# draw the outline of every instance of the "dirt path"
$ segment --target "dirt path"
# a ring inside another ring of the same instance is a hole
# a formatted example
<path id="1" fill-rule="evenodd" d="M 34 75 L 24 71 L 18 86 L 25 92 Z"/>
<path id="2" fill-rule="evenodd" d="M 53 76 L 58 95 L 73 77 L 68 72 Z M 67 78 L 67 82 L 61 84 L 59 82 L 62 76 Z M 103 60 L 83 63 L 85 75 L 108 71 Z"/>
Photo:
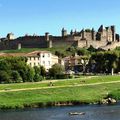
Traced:
<path id="1" fill-rule="evenodd" d="M 58 80 L 49 80 L 38 82 L 35 84 L 39 83 L 37 84 L 42 83 L 47 83 L 52 82 L 55 83 L 53 82 L 63 81 L 70 80 L 68 81 L 73 80 L 73 79 L 60 79 Z M 81 80 L 90 79 L 95 77 L 99 77 L 97 76 L 85 76 L 87 77 L 75 78 L 74 79 L 79 80 L 80 80 L 83 79 Z"/>
<path id="2" fill-rule="evenodd" d="M 110 82 L 101 82 L 97 83 L 83 84 L 77 84 L 71 85 L 57 86 L 52 86 L 44 87 L 30 88 L 16 89 L 4 90 L 0 90 L 0 93 L 5 92 L 14 92 L 21 91 L 34 90 L 48 89 L 55 88 L 59 88 L 72 87 L 86 86 L 91 86 L 98 85 L 107 84 L 111 83 L 109 84 L 116 83 L 120 83 L 120 81 L 112 81 Z"/>

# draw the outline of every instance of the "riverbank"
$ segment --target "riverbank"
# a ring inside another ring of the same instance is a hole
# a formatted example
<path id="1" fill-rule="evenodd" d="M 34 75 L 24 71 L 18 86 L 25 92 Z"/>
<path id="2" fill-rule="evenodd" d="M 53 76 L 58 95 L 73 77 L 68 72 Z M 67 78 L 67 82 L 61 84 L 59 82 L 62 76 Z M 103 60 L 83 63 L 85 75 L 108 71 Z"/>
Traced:
<path id="1" fill-rule="evenodd" d="M 72 80 L 68 81 L 68 80 L 63 81 L 59 81 L 53 82 L 54 84 L 54 86 L 48 86 L 48 83 L 28 83 L 28 86 L 30 87 L 27 87 L 26 83 L 22 85 L 23 84 L 18 84 L 19 87 L 18 86 L 17 88 L 17 84 L 13 85 L 6 85 L 7 87 L 14 86 L 12 89 L 16 89 L 20 88 L 16 91 L 9 90 L 5 90 L 2 92 L 0 92 L 0 109 L 17 109 L 15 108 L 38 107 L 56 106 L 71 105 L 91 104 L 100 104 L 103 99 L 109 97 L 107 96 L 117 99 L 115 100 L 119 100 L 120 98 L 120 88 L 119 90 L 120 82 L 120 76 L 114 76 L 116 77 L 108 76 L 108 78 L 105 76 L 101 77 L 97 77 L 82 79 Z M 35 84 L 37 86 L 36 88 L 39 86 L 39 89 L 31 89 L 21 90 L 19 89 L 21 88 L 31 88 L 35 88 Z M 45 84 L 46 88 L 42 89 L 42 88 Z M 84 79 L 85 83 L 81 83 Z M 5 86 L 3 85 L 0 86 L 1 89 L 2 91 L 2 87 L 1 86 Z M 102 81 L 97 81 L 101 79 L 102 77 Z M 108 82 L 110 81 L 111 83 Z M 74 85 L 73 83 L 74 81 Z"/>

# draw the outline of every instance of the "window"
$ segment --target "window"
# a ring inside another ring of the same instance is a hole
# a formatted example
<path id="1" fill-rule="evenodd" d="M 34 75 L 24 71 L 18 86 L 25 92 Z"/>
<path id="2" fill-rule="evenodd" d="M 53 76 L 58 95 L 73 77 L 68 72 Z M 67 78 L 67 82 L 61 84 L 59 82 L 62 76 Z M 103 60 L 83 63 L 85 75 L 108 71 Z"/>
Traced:
<path id="1" fill-rule="evenodd" d="M 36 63 L 34 63 L 34 66 L 36 66 Z"/>
<path id="2" fill-rule="evenodd" d="M 50 57 L 50 53 L 49 52 L 48 57 Z"/>
<path id="3" fill-rule="evenodd" d="M 45 65 L 45 61 L 43 61 L 44 66 Z"/>
<path id="4" fill-rule="evenodd" d="M 30 66 L 33 66 L 31 65 L 33 64 L 29 63 Z"/>
<path id="5" fill-rule="evenodd" d="M 29 60 L 31 60 L 31 57 L 29 57 Z"/>
<path id="6" fill-rule="evenodd" d="M 50 66 L 50 61 L 48 61 L 48 65 Z"/>
<path id="7" fill-rule="evenodd" d="M 40 56 L 40 53 L 37 53 L 37 56 Z"/>
<path id="8" fill-rule="evenodd" d="M 34 59 L 35 61 L 35 56 Z"/>
<path id="9" fill-rule="evenodd" d="M 43 59 L 45 56 L 45 54 L 43 54 Z"/>

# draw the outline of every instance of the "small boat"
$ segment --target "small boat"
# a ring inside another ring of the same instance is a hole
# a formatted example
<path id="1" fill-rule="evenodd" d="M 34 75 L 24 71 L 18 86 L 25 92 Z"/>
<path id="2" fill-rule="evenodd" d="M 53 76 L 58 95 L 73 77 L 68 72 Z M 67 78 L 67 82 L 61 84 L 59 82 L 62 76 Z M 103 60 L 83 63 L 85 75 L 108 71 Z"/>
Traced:
<path id="1" fill-rule="evenodd" d="M 85 112 L 69 112 L 69 115 L 85 115 Z"/>

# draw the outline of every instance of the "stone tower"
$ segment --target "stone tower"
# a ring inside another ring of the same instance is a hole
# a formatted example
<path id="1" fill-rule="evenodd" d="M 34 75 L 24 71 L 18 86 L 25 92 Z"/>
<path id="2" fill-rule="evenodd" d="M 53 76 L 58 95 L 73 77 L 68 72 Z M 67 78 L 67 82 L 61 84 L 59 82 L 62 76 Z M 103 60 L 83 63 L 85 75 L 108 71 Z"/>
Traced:
<path id="1" fill-rule="evenodd" d="M 47 45 L 48 48 L 52 48 L 52 40 L 50 40 L 50 37 L 48 32 L 45 33 L 45 38 Z"/>
<path id="2" fill-rule="evenodd" d="M 85 39 L 85 32 L 84 27 L 81 32 L 82 34 L 82 39 Z"/>
<path id="3" fill-rule="evenodd" d="M 8 33 L 7 35 L 7 39 L 10 40 L 16 39 L 15 38 L 13 33 Z"/>
<path id="4" fill-rule="evenodd" d="M 51 48 L 52 48 L 52 40 L 49 40 L 48 42 L 48 46 L 46 47 Z"/>
<path id="5" fill-rule="evenodd" d="M 106 39 L 108 42 L 112 42 L 113 40 L 112 35 L 113 37 L 111 27 L 106 27 Z"/>
<path id="6" fill-rule="evenodd" d="M 62 32 L 62 37 L 68 36 L 67 35 L 67 29 L 66 31 L 63 27 Z"/>
<path id="7" fill-rule="evenodd" d="M 22 46 L 21 47 L 21 43 L 18 43 L 18 48 L 16 49 L 21 50 Z"/>
<path id="8" fill-rule="evenodd" d="M 98 30 L 100 41 L 106 41 L 107 39 L 107 30 L 106 29 L 102 24 Z"/>
<path id="9" fill-rule="evenodd" d="M 73 30 L 71 30 L 70 35 L 73 36 L 74 34 Z"/>
<path id="10" fill-rule="evenodd" d="M 45 40 L 48 41 L 49 41 L 49 33 L 47 31 L 45 34 Z"/>
<path id="11" fill-rule="evenodd" d="M 112 27 L 111 25 L 112 35 L 112 41 L 115 41 L 116 39 L 116 32 L 114 24 Z"/>
<path id="12" fill-rule="evenodd" d="M 92 36 L 92 40 L 96 40 L 95 35 L 95 31 L 93 27 L 91 32 Z"/>

